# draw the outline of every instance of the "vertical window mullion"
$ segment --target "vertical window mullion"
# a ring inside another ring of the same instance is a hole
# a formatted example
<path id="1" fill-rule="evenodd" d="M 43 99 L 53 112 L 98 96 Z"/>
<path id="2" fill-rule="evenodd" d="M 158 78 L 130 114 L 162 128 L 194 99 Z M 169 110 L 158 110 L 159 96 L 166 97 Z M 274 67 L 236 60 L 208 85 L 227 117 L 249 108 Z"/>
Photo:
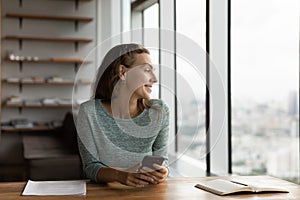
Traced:
<path id="1" fill-rule="evenodd" d="M 229 139 L 228 130 L 228 68 L 228 28 L 228 0 L 211 0 L 209 7 L 209 74 L 208 80 L 209 80 L 209 131 L 209 149 L 210 173 L 217 174 L 227 174 L 229 171 L 229 156 L 228 143 Z"/>

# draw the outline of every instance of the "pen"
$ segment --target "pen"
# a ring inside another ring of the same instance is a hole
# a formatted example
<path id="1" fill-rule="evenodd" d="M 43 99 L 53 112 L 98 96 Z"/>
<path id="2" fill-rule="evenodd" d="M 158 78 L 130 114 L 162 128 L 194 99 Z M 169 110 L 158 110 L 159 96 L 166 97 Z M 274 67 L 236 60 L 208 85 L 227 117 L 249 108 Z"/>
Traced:
<path id="1" fill-rule="evenodd" d="M 249 186 L 246 184 L 235 181 L 231 181 L 233 180 L 229 181 L 236 184 L 244 185 L 245 186 Z"/>

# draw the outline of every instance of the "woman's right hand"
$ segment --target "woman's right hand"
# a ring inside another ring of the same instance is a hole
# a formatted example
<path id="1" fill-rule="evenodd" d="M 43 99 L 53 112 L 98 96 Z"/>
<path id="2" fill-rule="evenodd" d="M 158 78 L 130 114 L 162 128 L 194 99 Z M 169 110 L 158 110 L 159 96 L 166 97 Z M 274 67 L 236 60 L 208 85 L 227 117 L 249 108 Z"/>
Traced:
<path id="1" fill-rule="evenodd" d="M 143 187 L 149 184 L 150 183 L 155 183 L 155 180 L 149 176 L 145 173 L 143 173 L 139 172 L 140 167 L 142 166 L 141 163 L 138 163 L 138 164 L 132 167 L 125 170 L 120 170 L 118 174 L 118 181 L 123 184 L 128 186 L 139 187 Z"/>

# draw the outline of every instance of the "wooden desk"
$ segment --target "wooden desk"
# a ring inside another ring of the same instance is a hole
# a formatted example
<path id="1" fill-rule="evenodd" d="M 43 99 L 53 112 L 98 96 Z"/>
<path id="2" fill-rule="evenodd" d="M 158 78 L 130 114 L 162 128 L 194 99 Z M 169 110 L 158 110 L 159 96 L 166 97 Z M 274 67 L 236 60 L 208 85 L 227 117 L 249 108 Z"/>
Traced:
<path id="1" fill-rule="evenodd" d="M 242 194 L 226 196 L 218 196 L 194 187 L 195 184 L 200 180 L 211 180 L 219 177 L 184 178 L 170 178 L 165 182 L 158 185 L 150 185 L 144 188 L 133 188 L 121 185 L 116 183 L 104 184 L 103 185 L 88 183 L 87 188 L 87 196 L 20 196 L 26 183 L 24 182 L 0 183 L 0 199 L 6 200 L 19 199 L 29 200 L 34 199 L 56 199 L 60 200 L 83 199 L 125 199 L 152 199 L 150 200 L 169 199 L 175 200 L 178 199 L 199 199 L 203 200 L 207 199 L 211 200 L 226 199 L 257 199 L 261 200 L 268 199 L 284 200 L 289 199 L 300 199 L 300 185 L 295 184 L 282 180 L 268 176 L 253 176 L 251 177 L 240 177 L 241 179 L 250 180 L 263 180 L 274 185 L 287 188 L 290 192 L 288 193 L 272 193 L 250 194 Z M 223 178 L 231 179 L 231 177 L 225 177 Z"/>

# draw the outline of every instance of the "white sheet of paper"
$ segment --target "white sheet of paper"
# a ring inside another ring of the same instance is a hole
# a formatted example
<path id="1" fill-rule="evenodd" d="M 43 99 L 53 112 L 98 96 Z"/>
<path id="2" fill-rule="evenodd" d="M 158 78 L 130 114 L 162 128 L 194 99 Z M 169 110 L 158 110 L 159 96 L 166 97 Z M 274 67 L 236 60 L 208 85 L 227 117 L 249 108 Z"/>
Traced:
<path id="1" fill-rule="evenodd" d="M 86 180 L 63 181 L 33 181 L 29 180 L 27 183 L 22 195 L 86 195 Z"/>

